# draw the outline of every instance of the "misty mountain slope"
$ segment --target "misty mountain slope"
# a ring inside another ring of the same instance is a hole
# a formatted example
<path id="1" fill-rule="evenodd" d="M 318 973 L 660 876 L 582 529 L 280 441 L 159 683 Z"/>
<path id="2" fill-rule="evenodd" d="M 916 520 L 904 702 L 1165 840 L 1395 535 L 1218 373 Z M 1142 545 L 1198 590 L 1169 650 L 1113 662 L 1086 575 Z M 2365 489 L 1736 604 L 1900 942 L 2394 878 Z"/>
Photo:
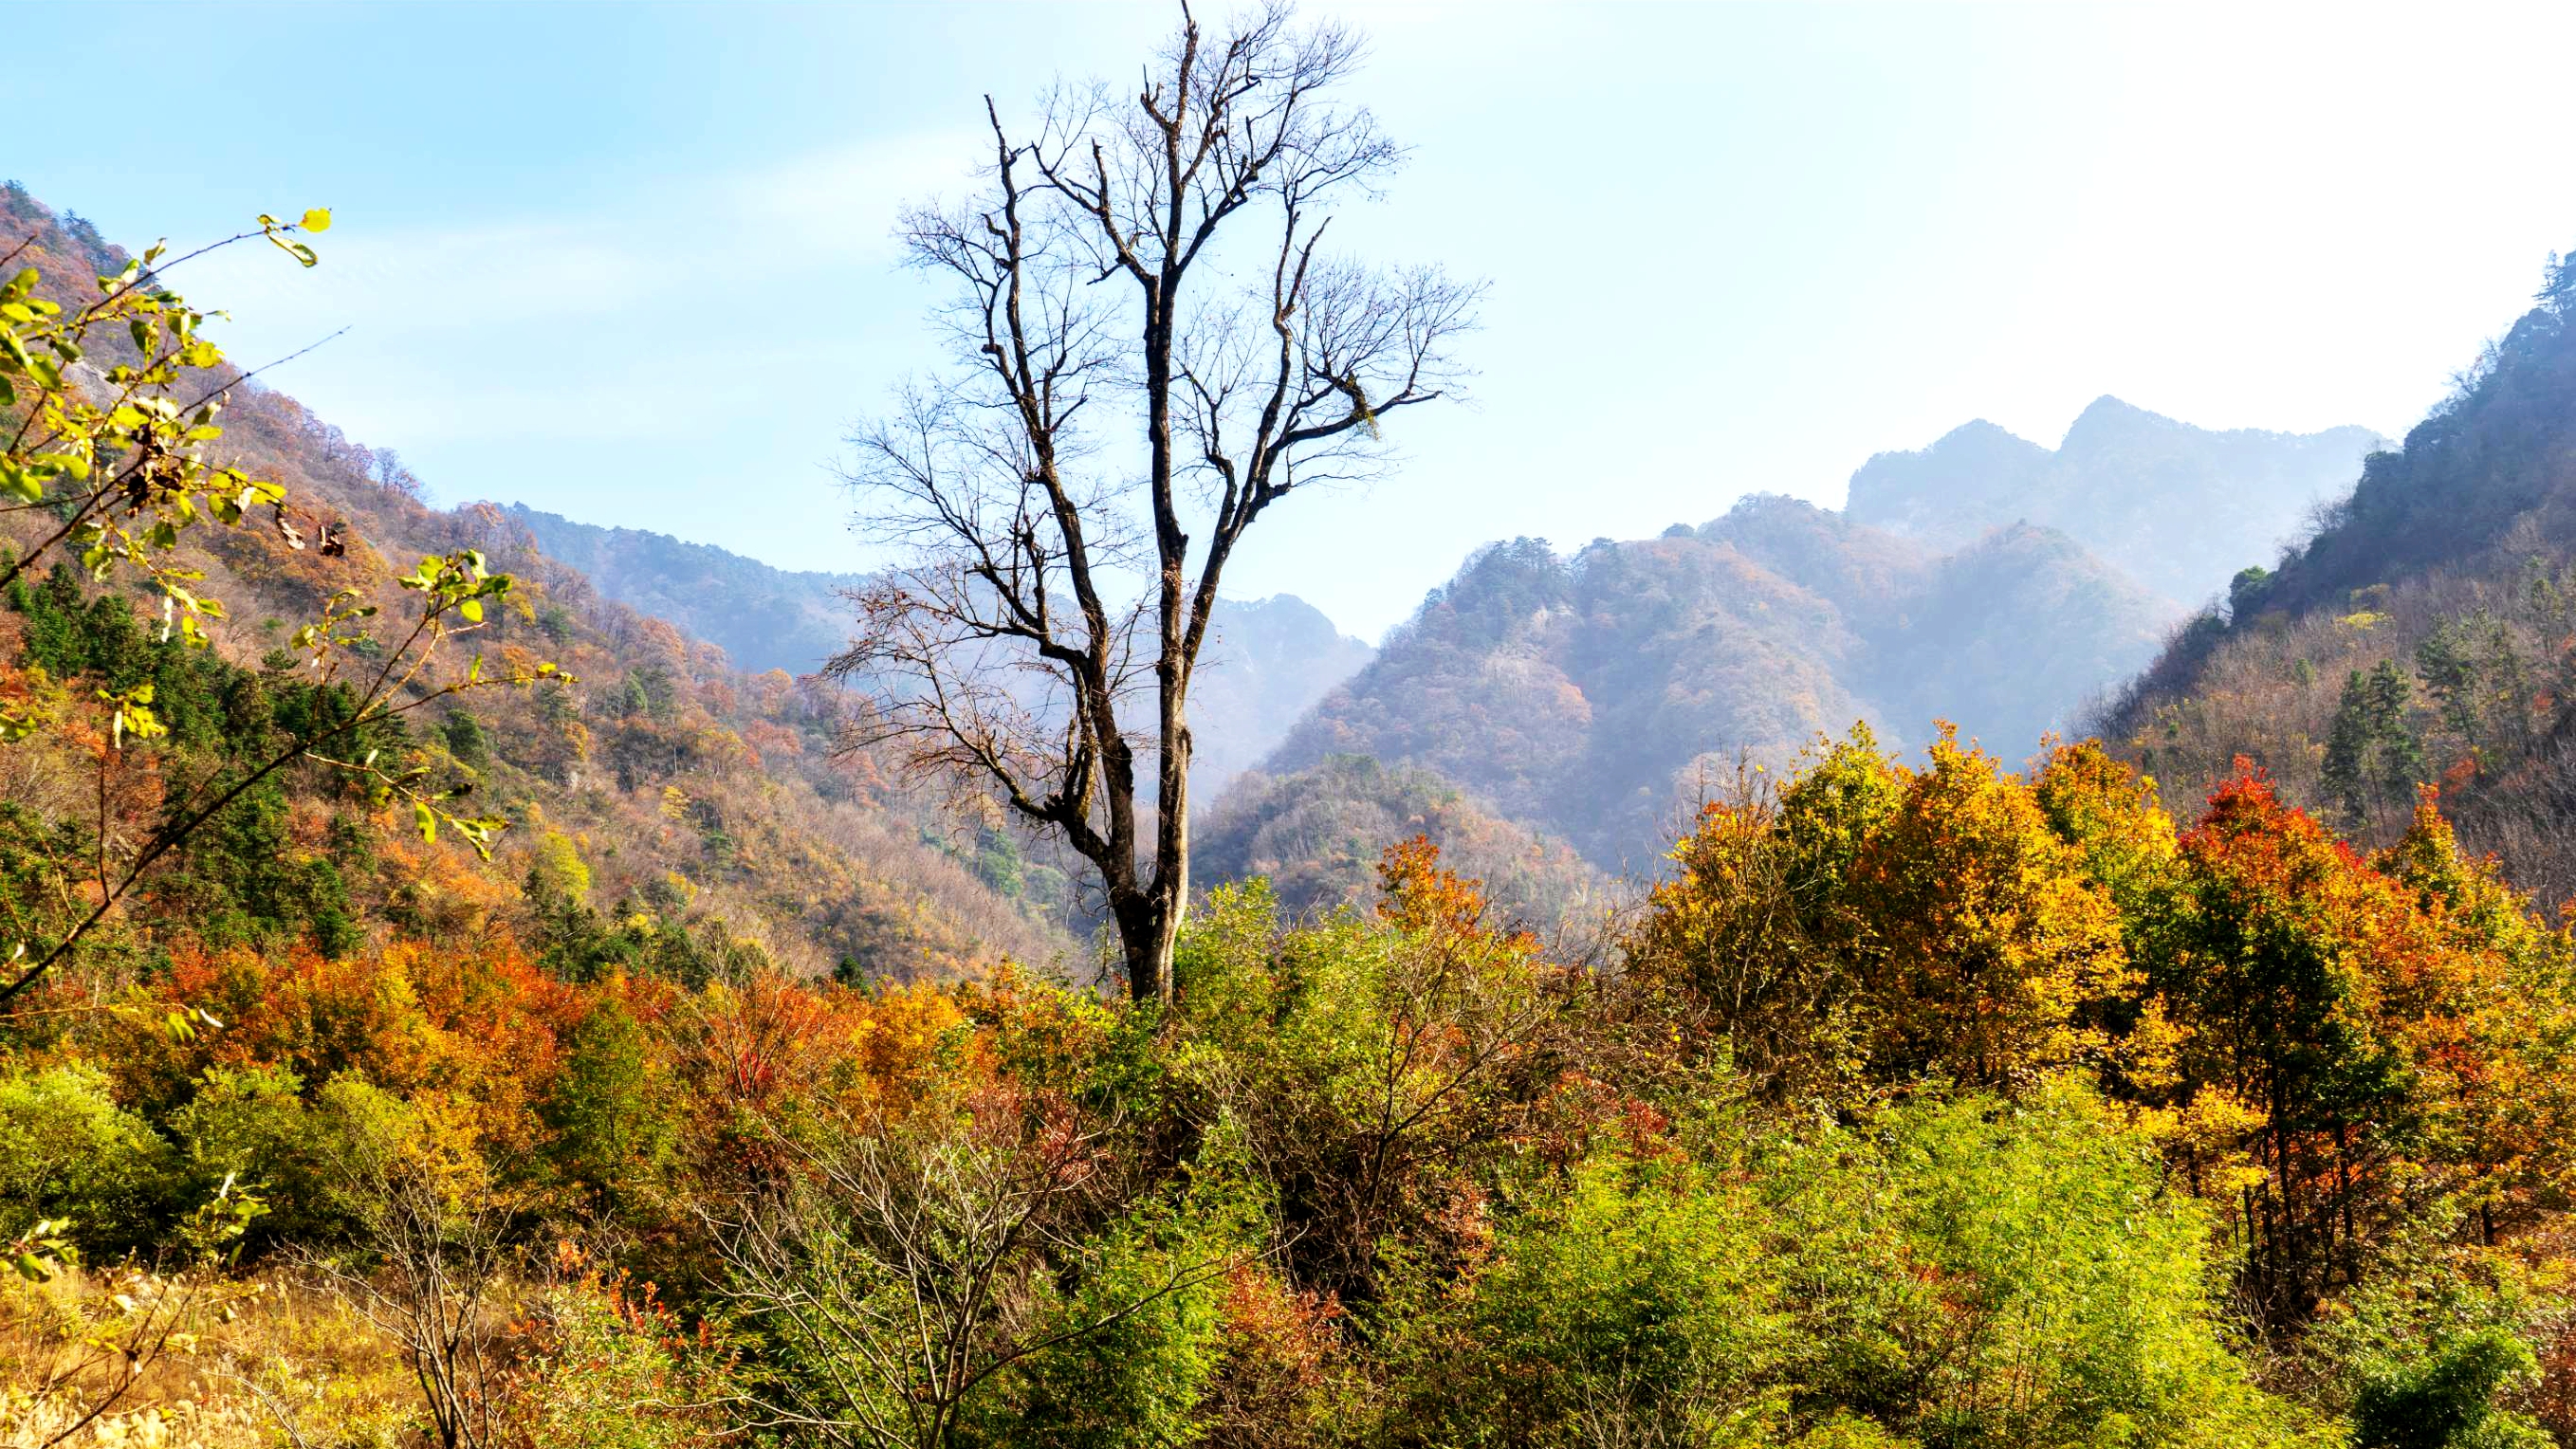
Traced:
<path id="1" fill-rule="evenodd" d="M 735 667 L 755 673 L 781 668 L 794 677 L 814 673 L 847 646 L 853 608 L 843 592 L 866 584 L 865 574 L 786 571 L 729 551 L 645 530 L 590 525 L 514 503 L 503 510 L 549 556 L 580 570 L 603 596 L 659 618 L 724 649 Z M 1366 663 L 1374 651 L 1364 642 L 1341 633 L 1322 612 L 1291 594 L 1256 601 L 1223 600 L 1195 684 L 1192 707 L 1199 789 L 1211 795 L 1273 748 L 1307 707 Z"/>
<path id="2" fill-rule="evenodd" d="M 1576 917 L 1606 898 L 1607 882 L 1566 845 L 1502 818 L 1447 781 L 1422 768 L 1386 767 L 1366 756 L 1340 755 L 1286 776 L 1246 775 L 1196 824 L 1194 873 L 1208 883 L 1266 876 L 1287 911 L 1302 918 L 1339 907 L 1365 907 L 1378 898 L 1378 864 L 1388 845 L 1422 834 L 1440 848 L 1444 865 L 1483 882 L 1489 898 L 1504 917 L 1544 929 Z"/>
<path id="3" fill-rule="evenodd" d="M 2104 396 L 2084 410 L 2055 451 L 2023 440 L 1984 420 L 1969 422 L 1920 451 L 1877 454 L 1852 476 L 1846 511 L 1851 519 L 1923 540 L 1936 548 L 1958 548 L 1994 528 L 2020 522 L 2056 528 L 2171 601 L 2192 606 L 2223 590 L 2237 568 L 2302 532 L 2312 507 L 2344 495 L 2362 459 L 2387 441 L 2366 429 L 2348 426 L 2313 434 L 2200 429 Z"/>
<path id="4" fill-rule="evenodd" d="M 781 570 L 714 546 L 687 542 L 659 532 L 586 524 L 514 503 L 504 511 L 528 528 L 543 552 L 581 571 L 604 596 L 670 622 L 724 649 L 735 666 L 754 674 L 782 668 L 792 675 L 812 674 L 845 646 L 850 608 L 839 592 L 865 583 L 864 575 Z"/>
<path id="5" fill-rule="evenodd" d="M 814 673 L 850 639 L 850 607 L 839 592 L 866 583 L 866 574 L 801 574 L 718 548 L 638 528 L 606 528 L 512 503 L 506 512 L 536 536 L 536 546 L 584 573 L 602 596 L 674 624 L 724 651 L 736 667 L 758 675 L 779 668 L 793 675 Z"/>
<path id="6" fill-rule="evenodd" d="M 1839 609 L 1862 617 L 1883 614 L 1925 585 L 1934 560 L 1921 542 L 1784 495 L 1754 494 L 1741 499 L 1723 516 L 1700 527 L 1699 537 L 1729 545 L 1764 567 L 1832 602 Z"/>
<path id="7" fill-rule="evenodd" d="M 1698 530 L 1676 529 L 1657 539 L 1593 545 L 1567 559 L 1529 538 L 1481 549 L 1349 683 L 1327 695 L 1264 767 L 1273 774 L 1311 770 L 1337 755 L 1369 755 L 1391 766 L 1431 770 L 1525 827 L 1563 837 L 1605 871 L 1647 869 L 1704 786 L 1730 773 L 1740 753 L 1780 763 L 1818 737 L 1868 719 L 1890 743 L 1920 742 L 1938 716 L 2014 758 L 2151 656 L 2174 610 L 2057 531 L 2027 526 L 1999 530 L 1948 554 L 1790 498 L 1759 495 Z"/>
<path id="8" fill-rule="evenodd" d="M 1946 556 L 1927 552 L 1920 543 L 1794 499 L 1756 494 L 1699 530 L 1699 537 L 1725 543 L 1830 602 L 1862 645 L 1843 677 L 1888 718 L 1897 737 L 1918 736 L 1935 717 L 1974 723 L 1989 742 L 2009 751 L 2025 749 L 2043 730 L 2064 726 L 2079 697 L 2032 681 L 2059 681 L 2096 689 L 2126 677 L 2158 648 L 2175 608 L 2058 530 L 2021 524 L 1995 528 Z"/>
<path id="9" fill-rule="evenodd" d="M 2072 730 L 2082 710 L 2152 660 L 2176 615 L 2170 605 L 2056 529 L 2019 525 L 1998 530 L 1938 562 L 1899 610 L 1869 630 L 1872 645 L 1862 689 L 1904 736 L 1918 736 L 1936 718 L 1949 719 L 2003 758 L 2017 760 L 2034 748 L 2043 732 Z"/>
<path id="10" fill-rule="evenodd" d="M 1343 634 L 1323 612 L 1292 594 L 1257 600 L 1221 600 L 1191 693 L 1194 788 L 1209 799 L 1274 748 L 1309 707 L 1368 663 L 1376 652 L 1362 640 Z"/>

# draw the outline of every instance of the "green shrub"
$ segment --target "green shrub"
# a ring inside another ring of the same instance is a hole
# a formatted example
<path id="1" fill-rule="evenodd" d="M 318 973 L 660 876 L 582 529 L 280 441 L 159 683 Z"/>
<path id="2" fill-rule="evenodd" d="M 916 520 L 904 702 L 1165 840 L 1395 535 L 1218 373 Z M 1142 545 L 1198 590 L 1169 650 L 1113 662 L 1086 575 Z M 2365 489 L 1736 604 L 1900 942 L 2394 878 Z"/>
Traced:
<path id="1" fill-rule="evenodd" d="M 251 1246 L 307 1240 L 334 1231 L 333 1215 L 327 1210 L 315 1155 L 317 1127 L 301 1096 L 301 1079 L 283 1065 L 242 1068 L 213 1067 L 204 1074 L 191 1101 L 170 1114 L 169 1128 L 180 1144 L 191 1192 L 200 1199 L 210 1196 L 228 1178 L 263 1197 L 270 1211 L 251 1228 Z"/>
<path id="2" fill-rule="evenodd" d="M 1898 1235 L 1889 1271 L 1902 1292 L 1857 1306 L 1858 1336 L 1902 1345 L 1897 1383 L 1910 1384 L 1910 1403 L 1886 1404 L 1906 1431 L 1931 1444 L 2022 1449 L 2115 1442 L 2129 1445 L 2266 1444 L 2295 1440 L 2303 1420 L 2252 1386 L 2226 1343 L 2209 1285 L 2208 1226 L 2199 1204 L 2166 1189 L 2161 1161 L 2144 1135 L 2122 1125 L 2089 1089 L 2063 1078 L 2016 1105 L 1977 1096 L 1919 1106 L 1897 1116 L 1884 1166 L 1888 1219 Z M 1892 1381 L 1874 1378 L 1862 1398 L 1876 1399 Z"/>
<path id="3" fill-rule="evenodd" d="M 1543 1446 L 1614 1442 L 1746 1445 L 1785 1439 L 1791 1404 L 1785 1370 L 1795 1353 L 1776 1255 L 1765 1240 L 1757 1208 L 1744 1188 L 1681 1165 L 1612 1159 L 1580 1167 L 1568 1194 L 1504 1233 L 1495 1261 L 1425 1333 L 1389 1323 L 1406 1347 L 1410 1400 L 1398 1438 Z"/>
<path id="4" fill-rule="evenodd" d="M 165 1218 L 172 1162 L 168 1148 L 139 1117 L 116 1106 L 103 1073 L 85 1066 L 62 1066 L 0 1078 L 0 1234 L 14 1235 L 41 1219 L 69 1219 L 72 1239 L 93 1255 L 148 1247 Z"/>
<path id="5" fill-rule="evenodd" d="M 2494 1403 L 2499 1390 L 2537 1378 L 2537 1357 L 2520 1338 L 2501 1328 L 2490 1327 L 2458 1335 L 2411 1362 L 2385 1365 L 2361 1386 L 2353 1416 L 2355 1449 L 2546 1449 L 2554 1442 L 2544 1430 L 2518 1414 L 2498 1411 Z"/>
<path id="6" fill-rule="evenodd" d="M 1241 1226 L 1194 1203 L 1175 1210 L 1153 1205 L 1118 1222 L 1068 1255 L 1071 1281 L 1039 1317 L 1031 1336 L 1070 1335 L 1065 1341 L 1018 1364 L 1004 1394 L 984 1403 L 989 1415 L 974 1438 L 998 1444 L 1042 1443 L 1072 1449 L 1138 1449 L 1193 1443 L 1199 1436 L 1198 1403 L 1221 1357 L 1221 1266 L 1241 1249 Z M 1007 1404 L 1007 1427 L 988 1412 Z"/>

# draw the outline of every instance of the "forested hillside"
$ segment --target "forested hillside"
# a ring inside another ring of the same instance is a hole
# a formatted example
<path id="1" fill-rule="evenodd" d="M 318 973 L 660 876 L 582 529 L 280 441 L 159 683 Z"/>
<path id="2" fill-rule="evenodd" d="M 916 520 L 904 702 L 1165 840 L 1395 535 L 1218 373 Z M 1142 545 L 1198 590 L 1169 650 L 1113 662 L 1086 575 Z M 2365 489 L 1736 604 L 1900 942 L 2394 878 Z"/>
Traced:
<path id="1" fill-rule="evenodd" d="M 601 594 L 723 649 L 733 666 L 753 673 L 779 669 L 794 677 L 814 674 L 848 646 L 855 607 L 850 592 L 865 583 L 864 575 L 784 571 L 718 548 L 626 527 L 603 528 L 513 504 L 503 511 L 545 555 L 578 570 Z M 1224 600 L 1195 700 L 1196 770 L 1202 789 L 1213 795 L 1268 753 L 1309 706 L 1367 662 L 1373 651 L 1363 642 L 1342 634 L 1322 613 L 1291 594 L 1264 600 Z"/>
<path id="2" fill-rule="evenodd" d="M 2556 265 L 2531 310 L 2463 374 L 2457 392 L 2410 432 L 2401 448 L 2371 455 L 2351 491 L 2322 514 L 2317 530 L 2273 556 L 2248 552 L 2225 605 L 2196 618 L 2101 722 L 2138 760 L 2183 788 L 2224 775 L 2239 754 L 2262 763 L 2294 796 L 2369 839 L 2401 829 L 2418 784 L 2437 782 L 2473 848 L 2499 852 L 2511 877 L 2552 904 L 2576 898 L 2576 855 L 2567 826 L 2576 805 L 2573 589 L 2576 577 L 2576 276 Z"/>
<path id="3" fill-rule="evenodd" d="M 1740 754 L 1778 768 L 1818 736 L 1867 719 L 1895 744 L 1920 743 L 1933 717 L 1949 718 L 1970 735 L 2017 752 L 2068 721 L 2086 693 L 2107 688 L 2151 657 L 2170 611 L 2059 533 L 2026 525 L 1999 530 L 1947 554 L 1789 498 L 1756 495 L 1709 524 L 1627 544 L 1600 540 L 1568 558 L 1529 538 L 1484 549 L 1387 641 L 1378 658 L 1301 721 L 1268 768 L 1293 772 L 1345 753 L 1434 771 L 1518 823 L 1567 839 L 1601 869 L 1644 875 L 1711 785 L 1732 778 Z"/>
<path id="4" fill-rule="evenodd" d="M 1940 548 L 1958 548 L 1994 528 L 2023 523 L 2059 530 L 2157 594 L 2192 608 L 2220 593 L 2249 550 L 2261 554 L 2305 532 L 2314 511 L 2345 495 L 2361 458 L 2387 442 L 2364 428 L 2345 427 L 2304 435 L 2251 430 L 2209 431 L 2104 396 L 2086 408 L 2054 451 L 2024 440 L 1980 419 L 1967 424 L 1920 451 L 1876 455 L 1852 476 L 1846 512 L 1855 521 L 1905 534 Z"/>
<path id="5" fill-rule="evenodd" d="M 554 662 L 562 680 L 432 705 L 367 743 L 467 796 L 471 814 L 511 820 L 490 862 L 404 840 L 409 823 L 321 764 L 298 763 L 259 787 L 236 822 L 173 853 L 142 883 L 151 906 L 116 923 L 141 961 L 182 949 L 314 944 L 329 951 L 515 932 L 532 947 L 624 955 L 738 940 L 795 971 L 949 974 L 1008 956 L 1040 961 L 1073 949 L 1063 930 L 1071 892 L 1061 877 L 1023 868 L 1009 840 L 953 825 L 931 800 L 859 756 L 840 756 L 839 700 L 783 673 L 741 673 L 719 651 L 598 595 L 584 576 L 541 553 L 508 515 L 483 505 L 442 513 L 420 503 L 403 475 L 283 394 L 252 384 L 237 387 L 223 419 L 226 460 L 285 487 L 284 527 L 240 527 L 203 535 L 198 591 L 230 603 L 208 651 L 168 638 L 155 599 L 92 584 L 60 556 L 10 582 L 0 614 L 0 693 L 71 721 L 98 714 L 90 696 L 149 684 L 167 736 L 98 796 L 75 734 L 13 745 L 0 788 L 0 878 L 10 881 L 0 928 L 22 943 L 62 929 L 103 835 L 146 837 L 165 793 L 224 774 L 229 760 L 335 698 L 290 636 L 343 588 L 384 604 L 411 559 L 474 547 L 516 580 L 481 632 L 496 657 Z M 18 260 L 53 277 L 114 274 L 126 254 L 60 221 L 22 191 L 0 191 L 0 228 L 35 239 Z M 0 546 L 24 551 L 52 527 L 41 510 L 0 517 Z"/>
<path id="6" fill-rule="evenodd" d="M 586 524 L 514 503 L 503 510 L 512 522 L 526 528 L 541 552 L 579 571 L 602 596 L 673 624 L 691 636 L 722 647 L 733 666 L 755 674 L 778 668 L 793 676 L 814 674 L 846 645 L 850 607 L 843 593 L 863 582 L 862 575 L 781 570 L 710 545 L 692 543 L 647 530 Z"/>
<path id="7" fill-rule="evenodd" d="M 1287 776 L 1246 775 L 1209 814 L 1198 837 L 1200 868 L 1213 883 L 1262 879 L 1290 919 L 1313 920 L 1345 907 L 1364 907 L 1376 899 L 1378 861 L 1391 844 L 1421 838 L 1437 849 L 1451 868 L 1481 881 L 1498 920 L 1541 930 L 1598 923 L 1619 896 L 1611 880 L 1564 845 L 1498 816 L 1437 775 L 1421 769 L 1383 766 L 1368 756 L 1342 755 Z"/>

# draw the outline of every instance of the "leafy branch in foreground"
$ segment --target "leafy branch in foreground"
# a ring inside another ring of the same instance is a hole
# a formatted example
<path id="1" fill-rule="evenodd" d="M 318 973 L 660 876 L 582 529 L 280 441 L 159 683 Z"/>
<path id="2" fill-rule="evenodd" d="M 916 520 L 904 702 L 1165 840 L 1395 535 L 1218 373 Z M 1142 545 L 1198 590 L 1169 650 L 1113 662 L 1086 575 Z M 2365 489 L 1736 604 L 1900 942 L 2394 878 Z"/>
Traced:
<path id="1" fill-rule="evenodd" d="M 15 1440 L 45 1449 L 69 1441 L 100 1421 L 131 1395 L 152 1367 L 170 1355 L 192 1356 L 199 1336 L 187 1326 L 210 1319 L 229 1322 L 241 1304 L 259 1297 L 261 1288 L 228 1275 L 251 1224 L 269 1211 L 265 1200 L 229 1175 L 180 1225 L 177 1245 L 185 1257 L 176 1271 L 160 1272 L 131 1261 L 104 1276 L 113 1291 L 84 1301 L 74 1312 L 66 1346 L 54 1353 L 30 1386 L 36 1402 L 68 1401 L 67 1423 L 42 1440 Z M 77 1266 L 77 1256 L 63 1239 L 69 1223 L 40 1222 L 7 1247 L 20 1277 L 44 1283 Z"/>
<path id="2" fill-rule="evenodd" d="M 0 565 L 0 588 L 67 543 L 78 545 L 84 567 L 103 582 L 120 561 L 140 572 L 167 602 L 164 615 L 191 644 L 204 644 L 203 621 L 225 617 L 222 604 L 193 590 L 203 573 L 180 565 L 174 555 L 183 532 L 208 517 L 235 527 L 264 507 L 293 548 L 304 543 L 290 521 L 282 487 L 210 460 L 207 449 L 224 434 L 216 422 L 232 389 L 247 379 L 201 331 L 212 313 L 191 305 L 164 283 L 169 270 L 252 237 L 266 237 L 310 268 L 319 260 L 309 245 L 290 236 L 327 230 L 331 213 L 315 208 L 290 226 L 263 215 L 259 227 L 163 262 L 168 244 L 157 243 L 112 276 L 94 277 L 96 298 L 74 307 L 42 295 L 40 269 L 25 266 L 0 285 L 0 423 L 8 433 L 0 459 L 0 515 L 43 510 L 60 522 L 24 555 Z M 31 236 L 4 259 L 14 262 L 36 243 Z M 23 734 L 23 721 L 0 720 Z"/>
<path id="3" fill-rule="evenodd" d="M 423 560 L 399 585 L 421 595 L 419 612 L 399 642 L 385 650 L 356 688 L 354 703 L 337 723 L 303 734 L 248 764 L 239 774 L 211 778 L 169 811 L 162 825 L 120 865 L 112 865 L 102 829 L 94 907 L 0 991 L 3 1006 L 34 985 L 130 893 L 154 864 L 259 784 L 301 759 L 346 769 L 372 781 L 379 804 L 399 798 L 411 803 L 424 839 L 433 839 L 442 821 L 488 858 L 491 836 L 506 823 L 498 818 L 462 818 L 444 806 L 450 795 L 422 791 L 420 771 L 393 772 L 379 765 L 374 751 L 353 764 L 323 753 L 327 747 L 433 703 L 481 689 L 526 686 L 543 677 L 561 677 L 550 662 L 503 675 L 486 675 L 479 653 L 454 678 L 434 683 L 427 676 L 442 642 L 482 627 L 483 601 L 507 593 L 513 579 L 488 572 L 482 553 L 469 549 Z M 298 632 L 293 642 L 326 681 L 333 678 L 362 641 L 372 641 L 359 622 L 378 613 L 353 590 L 343 590 L 329 601 L 321 618 Z M 147 687 L 111 697 L 117 717 L 99 768 L 106 772 L 127 735 L 146 740 L 162 730 L 150 710 Z"/>
<path id="4" fill-rule="evenodd" d="M 263 215 L 255 228 L 164 262 L 167 244 L 157 244 L 113 275 L 95 277 L 95 298 L 76 304 L 47 297 L 39 268 L 24 267 L 0 286 L 0 517 L 40 512 L 55 523 L 21 555 L 0 554 L 0 590 L 51 554 L 73 547 L 93 583 L 108 583 L 122 564 L 162 598 L 162 635 L 202 649 L 211 643 L 204 622 L 225 618 L 223 602 L 198 591 L 203 575 L 178 553 L 188 530 L 207 519 L 238 528 L 263 509 L 290 550 L 307 547 L 282 487 L 215 460 L 208 451 L 224 434 L 216 420 L 231 390 L 248 380 L 202 332 L 210 315 L 165 285 L 168 271 L 223 247 L 262 237 L 310 268 L 319 258 L 299 236 L 328 229 L 331 214 L 316 208 L 291 225 Z M 407 634 L 387 649 L 365 622 L 379 611 L 356 589 L 341 589 L 291 641 L 323 682 L 337 682 L 346 660 L 363 660 L 353 706 L 339 718 L 198 784 L 167 809 L 161 825 L 118 860 L 107 824 L 110 780 L 131 744 L 164 735 L 150 682 L 96 692 L 108 727 L 94 749 L 100 817 L 89 911 L 52 942 L 17 941 L 8 959 L 31 962 L 0 987 L 0 1007 L 29 990 L 110 914 L 155 864 L 264 780 L 305 759 L 366 780 L 378 805 L 407 802 L 426 841 L 443 825 L 485 857 L 504 820 L 451 808 L 462 792 L 427 789 L 425 771 L 331 752 L 383 722 L 469 690 L 526 684 L 557 673 L 551 663 L 487 677 L 480 654 L 444 680 L 429 672 L 444 640 L 482 627 L 485 602 L 508 592 L 512 578 L 490 572 L 478 551 L 430 557 L 396 582 L 422 600 Z M 0 708 L 0 741 L 25 740 L 57 721 L 43 711 Z M 30 236 L 0 263 L 21 259 L 38 240 Z"/>

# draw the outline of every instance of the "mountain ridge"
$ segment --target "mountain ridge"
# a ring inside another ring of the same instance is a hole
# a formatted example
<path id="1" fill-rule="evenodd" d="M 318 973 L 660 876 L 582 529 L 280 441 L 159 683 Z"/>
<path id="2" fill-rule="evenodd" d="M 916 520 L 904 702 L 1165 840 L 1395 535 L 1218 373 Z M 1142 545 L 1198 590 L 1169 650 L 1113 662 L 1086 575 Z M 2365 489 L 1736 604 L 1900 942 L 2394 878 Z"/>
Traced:
<path id="1" fill-rule="evenodd" d="M 2576 846 L 2565 825 L 2576 809 L 2576 493 L 2576 272 L 2560 259 L 2529 309 L 2396 448 L 2371 454 L 2348 494 L 2320 512 L 2315 529 L 2260 564 L 2252 548 L 2225 601 L 2198 614 L 2096 722 L 2133 760 L 2186 788 L 2226 775 L 2241 757 L 2267 770 L 2284 794 L 2367 840 L 2387 840 L 2406 827 L 2420 786 L 2437 786 L 2465 844 L 2498 857 L 2515 882 L 2550 906 L 2576 899 Z"/>
<path id="2" fill-rule="evenodd" d="M 2180 606 L 2191 606 L 2223 590 L 2243 551 L 2266 549 L 2295 535 L 2315 508 L 2347 492 L 2362 459 L 2389 441 L 2369 429 L 2348 425 L 2305 434 L 2255 429 L 2207 430 L 2104 394 L 2083 408 L 2053 450 L 1980 418 L 1953 429 L 1924 448 L 1876 453 L 1852 474 L 1843 511 L 1858 521 L 1951 546 L 1965 544 L 1987 529 L 2019 521 L 2056 527 Z"/>
<path id="3" fill-rule="evenodd" d="M 1847 508 L 1832 510 L 1779 494 L 1747 493 L 1709 522 L 1626 543 L 1601 539 L 1567 556 L 1531 538 L 1478 549 L 1350 681 L 1324 696 L 1260 769 L 1331 790 L 1349 780 L 1322 767 L 1352 754 L 1445 780 L 1540 839 L 1567 839 L 1596 870 L 1649 872 L 1694 803 L 1745 759 L 1776 770 L 1818 738 L 1864 723 L 1890 746 L 1921 746 L 1938 719 L 2014 758 L 2061 730 L 2153 658 L 2190 598 L 2216 592 L 2241 562 L 2236 535 L 2195 525 L 2213 514 L 2279 525 L 2382 439 L 2359 427 L 2310 434 L 2202 429 L 2104 395 L 2083 409 L 2054 450 L 1975 418 L 1916 451 L 1876 454 L 1853 473 Z M 2181 515 L 2193 528 L 2130 519 L 2142 509 Z"/>
<path id="4" fill-rule="evenodd" d="M 1921 743 L 1936 714 L 2016 752 L 2070 718 L 2085 689 L 2104 689 L 2151 656 L 2173 611 L 2055 530 L 2018 524 L 1946 553 L 1783 495 L 1752 495 L 1706 526 L 1644 540 L 1594 543 L 1568 557 L 1531 538 L 1480 549 L 1351 680 L 1328 694 L 1261 767 L 1265 775 L 1300 775 L 1342 755 L 1369 755 L 1391 769 L 1424 769 L 1466 790 L 1516 824 L 1570 842 L 1598 870 L 1647 874 L 1698 803 L 1744 759 L 1779 769 L 1816 738 L 1867 721 L 1890 743 Z M 2052 700 L 2049 690 L 2071 677 L 2081 686 Z"/>

